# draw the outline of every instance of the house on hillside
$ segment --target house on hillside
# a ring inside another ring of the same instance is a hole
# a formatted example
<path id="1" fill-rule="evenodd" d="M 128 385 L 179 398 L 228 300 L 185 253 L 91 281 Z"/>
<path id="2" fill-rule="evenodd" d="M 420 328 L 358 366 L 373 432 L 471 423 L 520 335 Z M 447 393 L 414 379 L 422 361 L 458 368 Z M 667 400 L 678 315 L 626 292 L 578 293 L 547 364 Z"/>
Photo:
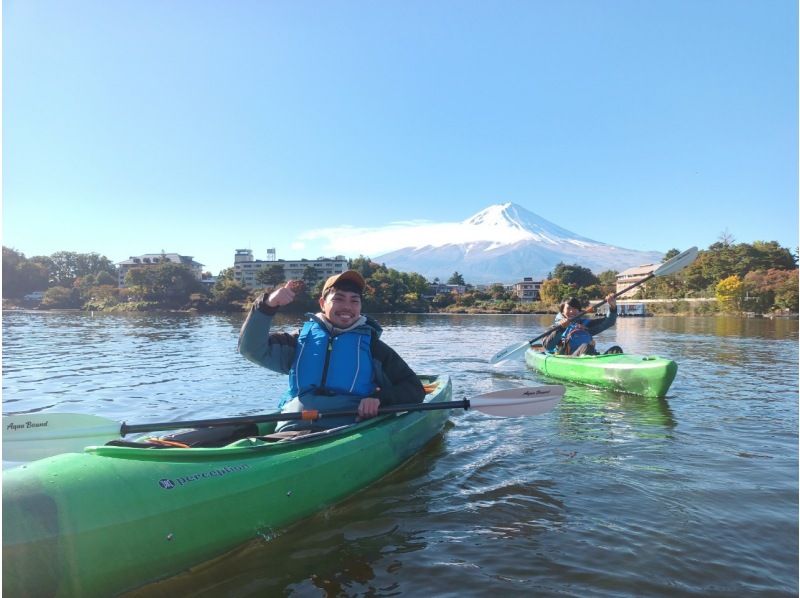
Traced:
<path id="1" fill-rule="evenodd" d="M 152 267 L 168 262 L 183 265 L 188 267 L 197 280 L 202 280 L 202 272 L 203 264 L 194 261 L 192 256 L 183 256 L 176 253 L 155 253 L 153 254 L 145 254 L 138 256 L 132 256 L 127 260 L 118 263 L 118 284 L 119 288 L 125 288 L 125 276 L 132 268 Z"/>

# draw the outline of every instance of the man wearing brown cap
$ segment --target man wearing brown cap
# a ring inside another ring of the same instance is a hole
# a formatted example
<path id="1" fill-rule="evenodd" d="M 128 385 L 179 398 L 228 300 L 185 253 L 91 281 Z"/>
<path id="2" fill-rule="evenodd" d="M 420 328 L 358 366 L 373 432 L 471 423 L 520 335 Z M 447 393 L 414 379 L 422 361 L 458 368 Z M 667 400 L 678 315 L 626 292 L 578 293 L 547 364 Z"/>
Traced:
<path id="1" fill-rule="evenodd" d="M 375 321 L 361 314 L 361 301 L 366 284 L 359 271 L 349 270 L 326 279 L 319 302 L 321 312 L 307 315 L 308 320 L 297 334 L 279 333 L 268 334 L 275 312 L 295 299 L 294 280 L 268 294 L 262 294 L 255 302 L 240 332 L 239 351 L 248 360 L 275 371 L 289 375 L 289 389 L 286 401 L 281 405 L 284 412 L 314 409 L 325 411 L 357 410 L 359 419 L 375 417 L 381 405 L 423 402 L 424 390 L 417 376 L 396 352 L 379 339 L 382 329 Z M 353 423 L 354 418 L 324 418 L 312 425 L 307 422 L 280 422 L 277 429 L 330 428 Z"/>

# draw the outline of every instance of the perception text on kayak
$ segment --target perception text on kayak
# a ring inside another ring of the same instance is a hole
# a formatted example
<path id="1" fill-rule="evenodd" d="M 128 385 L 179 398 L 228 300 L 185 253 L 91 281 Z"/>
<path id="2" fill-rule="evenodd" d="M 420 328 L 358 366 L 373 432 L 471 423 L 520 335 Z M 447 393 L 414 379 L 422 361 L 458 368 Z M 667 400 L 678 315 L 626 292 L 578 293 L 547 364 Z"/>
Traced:
<path id="1" fill-rule="evenodd" d="M 242 464 L 238 465 L 227 466 L 205 472 L 179 477 L 174 479 L 162 479 L 157 482 L 163 489 L 172 489 L 178 486 L 183 486 L 189 483 L 201 480 L 225 476 L 231 473 L 235 473 L 250 468 L 250 464 Z"/>
<path id="2" fill-rule="evenodd" d="M 35 428 L 42 427 L 47 427 L 49 422 L 48 421 L 38 422 L 26 421 L 25 423 L 21 424 L 11 422 L 7 425 L 6 429 L 10 431 L 15 431 L 15 430 Z"/>

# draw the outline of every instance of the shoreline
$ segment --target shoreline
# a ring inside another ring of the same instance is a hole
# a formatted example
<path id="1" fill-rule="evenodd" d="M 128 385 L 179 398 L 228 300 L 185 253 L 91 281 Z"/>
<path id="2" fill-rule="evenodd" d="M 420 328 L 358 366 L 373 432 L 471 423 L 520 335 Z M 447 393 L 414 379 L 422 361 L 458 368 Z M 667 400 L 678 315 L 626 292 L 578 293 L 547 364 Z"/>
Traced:
<path id="1" fill-rule="evenodd" d="M 165 313 L 195 315 L 228 315 L 238 313 L 246 314 L 248 310 L 220 310 L 174 309 L 126 310 L 89 310 L 74 308 L 52 308 L 30 307 L 15 305 L 3 305 L 2 311 L 36 313 L 79 313 L 124 314 Z M 644 319 L 661 316 L 670 317 L 688 317 L 729 316 L 747 319 L 800 319 L 800 313 L 769 313 L 761 314 L 750 312 L 719 312 L 698 314 L 691 311 L 682 311 L 671 313 L 660 313 L 640 315 L 620 315 L 619 318 L 630 319 Z M 367 312 L 373 315 L 428 315 L 451 316 L 544 316 L 557 314 L 557 310 L 548 311 L 511 311 L 507 312 L 491 311 L 480 311 L 472 310 L 468 311 L 390 312 Z M 285 311 L 282 313 L 302 315 L 304 311 Z"/>

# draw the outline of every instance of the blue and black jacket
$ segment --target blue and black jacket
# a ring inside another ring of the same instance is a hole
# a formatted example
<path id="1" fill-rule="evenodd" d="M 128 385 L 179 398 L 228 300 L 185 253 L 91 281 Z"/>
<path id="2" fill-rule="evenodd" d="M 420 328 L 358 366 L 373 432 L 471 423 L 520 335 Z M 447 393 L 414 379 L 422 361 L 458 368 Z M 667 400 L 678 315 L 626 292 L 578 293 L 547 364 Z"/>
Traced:
<path id="1" fill-rule="evenodd" d="M 423 402 L 425 392 L 416 374 L 396 352 L 379 338 L 382 332 L 380 324 L 365 316 L 354 326 L 344 331 L 334 330 L 322 316 L 307 314 L 309 319 L 298 333 L 269 333 L 276 308 L 252 308 L 244 324 L 239 336 L 239 352 L 250 361 L 267 368 L 290 376 L 288 397 L 299 399 L 304 408 L 325 411 L 355 409 L 363 397 L 376 397 L 384 405 Z M 352 418 L 347 422 L 336 422 L 324 418 L 318 422 L 326 427 L 354 422 Z"/>

